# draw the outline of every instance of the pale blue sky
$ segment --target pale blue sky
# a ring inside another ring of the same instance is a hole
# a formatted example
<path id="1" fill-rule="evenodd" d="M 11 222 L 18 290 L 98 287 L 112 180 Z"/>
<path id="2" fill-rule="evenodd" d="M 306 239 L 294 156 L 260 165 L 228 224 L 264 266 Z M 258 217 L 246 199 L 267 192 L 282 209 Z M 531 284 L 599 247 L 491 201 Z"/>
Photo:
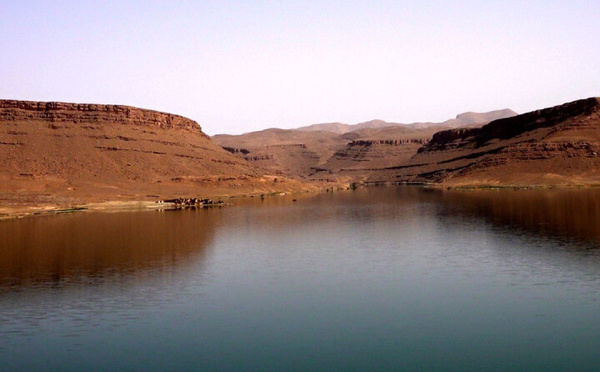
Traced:
<path id="1" fill-rule="evenodd" d="M 376 118 L 395 122 L 442 121 L 465 111 L 486 111 L 508 107 L 523 112 L 600 94 L 600 4 L 595 1 L 171 1 L 0 1 L 0 98 L 52 101 L 123 104 L 180 114 L 199 122 L 207 134 L 247 132 L 272 127 L 294 127 L 332 121 L 355 123 Z"/>

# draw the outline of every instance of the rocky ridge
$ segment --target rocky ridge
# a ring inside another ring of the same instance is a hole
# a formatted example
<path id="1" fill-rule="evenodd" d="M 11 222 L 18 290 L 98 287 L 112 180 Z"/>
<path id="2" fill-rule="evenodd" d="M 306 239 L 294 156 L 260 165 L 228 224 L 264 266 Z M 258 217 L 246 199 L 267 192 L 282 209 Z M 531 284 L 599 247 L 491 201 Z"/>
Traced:
<path id="1" fill-rule="evenodd" d="M 67 122 L 85 124 L 105 122 L 143 126 L 149 126 L 164 129 L 181 129 L 189 131 L 194 131 L 208 138 L 202 131 L 200 125 L 196 122 L 187 118 L 177 115 L 150 110 L 120 105 L 87 104 L 56 102 L 45 102 L 10 100 L 0 100 L 0 121 L 24 121 L 40 120 L 54 123 Z"/>
<path id="2" fill-rule="evenodd" d="M 204 196 L 282 191 L 304 188 L 295 181 L 287 183 L 281 176 L 276 185 L 271 176 L 214 144 L 195 121 L 176 115 L 126 106 L 7 100 L 0 100 L 0 207 L 13 204 L 74 204 L 86 201 L 167 199 L 183 195 Z"/>
<path id="3" fill-rule="evenodd" d="M 235 136 L 231 135 L 216 135 L 211 138 L 232 153 L 258 166 L 287 176 L 316 181 L 353 181 L 362 179 L 375 169 L 393 166 L 410 159 L 422 145 L 428 142 L 432 135 L 438 131 L 456 126 L 480 126 L 488 122 L 490 118 L 505 117 L 515 115 L 513 111 L 506 109 L 483 113 L 464 113 L 442 123 L 417 123 L 405 125 L 377 120 L 351 125 L 338 123 L 320 124 L 288 130 L 272 129 Z"/>
<path id="4" fill-rule="evenodd" d="M 418 122 L 407 124 L 392 122 L 388 122 L 376 119 L 356 124 L 330 123 L 315 124 L 297 128 L 295 129 L 299 131 L 327 131 L 342 134 L 353 132 L 365 129 L 376 130 L 385 128 L 401 126 L 405 128 L 416 129 L 423 129 L 433 127 L 445 127 L 454 128 L 466 126 L 473 124 L 486 123 L 500 118 L 504 118 L 516 115 L 517 113 L 509 109 L 502 109 L 483 113 L 471 112 L 467 112 L 459 114 L 454 118 L 441 122 Z"/>
<path id="5" fill-rule="evenodd" d="M 454 185 L 548 185 L 593 184 L 600 182 L 600 109 L 600 99 L 588 98 L 504 119 L 499 119 L 479 128 L 455 129 L 438 132 L 409 160 L 392 167 L 383 168 L 370 175 L 370 181 L 405 182 L 430 182 Z"/>

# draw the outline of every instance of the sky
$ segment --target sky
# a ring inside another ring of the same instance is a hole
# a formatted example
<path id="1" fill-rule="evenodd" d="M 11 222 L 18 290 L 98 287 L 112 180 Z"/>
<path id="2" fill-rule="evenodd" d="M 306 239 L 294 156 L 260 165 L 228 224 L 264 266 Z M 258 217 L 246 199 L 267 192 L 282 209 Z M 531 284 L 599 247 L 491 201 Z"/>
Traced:
<path id="1" fill-rule="evenodd" d="M 237 134 L 274 127 L 291 128 L 326 122 L 357 123 L 375 119 L 404 123 L 447 120 L 465 111 L 481 112 L 509 108 L 521 113 L 593 96 L 600 96 L 600 6 L 596 0 L 490 1 L 352 1 L 293 1 L 151 1 L 55 1 L 0 0 L 0 98 L 128 105 L 182 115 L 197 121 L 208 135 L 223 133 Z"/>

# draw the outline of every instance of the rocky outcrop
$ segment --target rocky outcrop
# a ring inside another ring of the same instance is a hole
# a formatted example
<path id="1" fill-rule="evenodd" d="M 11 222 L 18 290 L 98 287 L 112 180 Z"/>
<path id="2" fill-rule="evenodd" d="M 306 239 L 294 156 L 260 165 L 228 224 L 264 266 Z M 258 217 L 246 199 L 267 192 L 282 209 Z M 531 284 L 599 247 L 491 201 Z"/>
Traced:
<path id="1" fill-rule="evenodd" d="M 480 128 L 460 128 L 458 129 L 454 129 L 444 130 L 433 134 L 432 139 L 417 151 L 419 152 L 436 150 L 437 151 L 445 150 L 451 148 L 456 148 L 461 146 L 468 142 L 468 139 L 480 132 Z"/>
<path id="2" fill-rule="evenodd" d="M 328 160 L 336 150 L 345 146 L 349 142 L 337 134 L 329 132 L 319 132 L 276 129 L 271 129 L 239 135 L 218 135 L 211 138 L 225 149 L 244 149 L 248 152 L 233 152 L 238 156 L 246 160 L 253 165 L 278 174 L 305 179 L 312 171 L 316 167 Z"/>
<path id="3" fill-rule="evenodd" d="M 180 129 L 195 132 L 207 137 L 201 130 L 200 126 L 197 122 L 181 116 L 127 106 L 117 105 L 84 104 L 55 102 L 42 102 L 11 100 L 0 100 L 0 121 L 37 120 L 49 122 L 53 129 L 60 129 L 60 122 L 65 122 L 83 125 L 88 124 L 100 124 L 104 123 L 132 125 L 165 129 Z"/>
<path id="4" fill-rule="evenodd" d="M 494 121 L 483 127 L 478 131 L 473 141 L 478 148 L 494 140 L 504 140 L 511 139 L 530 131 L 539 130 L 544 128 L 555 127 L 561 124 L 567 124 L 574 128 L 583 123 L 585 117 L 597 112 L 600 108 L 600 102 L 598 98 L 588 98 L 541 110 L 539 110 L 513 117 Z M 580 123 L 572 121 L 577 118 L 581 118 Z M 555 130 L 561 130 L 566 128 L 555 128 Z"/>
<path id="5" fill-rule="evenodd" d="M 322 174 L 334 174 L 354 180 L 359 180 L 364 178 L 377 169 L 382 169 L 397 164 L 403 163 L 409 160 L 423 144 L 427 143 L 427 138 L 404 138 L 400 139 L 368 139 L 354 140 L 348 143 L 346 147 L 337 151 L 329 160 L 320 167 L 314 170 L 313 177 L 321 177 Z"/>
<path id="6" fill-rule="evenodd" d="M 409 160 L 396 166 L 378 170 L 372 177 L 373 180 L 400 182 L 442 182 L 450 184 L 509 184 L 513 185 L 552 184 L 579 184 L 600 183 L 600 100 L 596 98 L 589 98 L 492 122 L 480 128 L 447 130 L 434 134 L 431 140 L 426 144 Z"/>
<path id="7" fill-rule="evenodd" d="M 241 154 L 245 155 L 249 153 L 250 151 L 246 149 L 240 148 L 235 148 L 224 146 L 222 148 L 227 151 L 233 154 Z"/>
<path id="8" fill-rule="evenodd" d="M 209 195 L 261 191 L 286 190 L 284 182 L 278 182 L 275 187 L 263 177 L 264 173 L 244 160 L 213 143 L 196 122 L 181 116 L 127 106 L 5 100 L 0 100 L 0 202 L 9 197 L 19 198 L 24 195 L 47 195 L 55 200 L 59 197 L 63 200 L 103 198 L 107 199 L 141 197 L 152 195 L 167 197 L 174 195 Z"/>
<path id="9" fill-rule="evenodd" d="M 441 151 L 452 148 L 457 148 L 469 146 L 481 147 L 493 141 L 512 139 L 527 132 L 556 126 L 572 118 L 589 115 L 598 110 L 600 103 L 597 98 L 590 98 L 569 103 L 508 118 L 496 120 L 480 128 L 464 128 L 445 130 L 434 134 L 428 144 L 419 151 Z M 572 128 L 577 127 L 578 123 L 569 123 Z"/>
<path id="10" fill-rule="evenodd" d="M 307 149 L 306 144 L 302 144 L 294 143 L 292 144 L 284 144 L 268 145 L 264 147 L 267 149 L 278 149 L 297 148 L 302 148 Z"/>

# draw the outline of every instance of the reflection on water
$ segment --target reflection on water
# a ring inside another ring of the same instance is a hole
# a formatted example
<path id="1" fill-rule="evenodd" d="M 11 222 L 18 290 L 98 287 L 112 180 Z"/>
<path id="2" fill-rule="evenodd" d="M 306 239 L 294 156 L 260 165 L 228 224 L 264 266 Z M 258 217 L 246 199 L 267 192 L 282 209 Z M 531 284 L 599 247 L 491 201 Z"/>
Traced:
<path id="1" fill-rule="evenodd" d="M 127 368 L 115 361 L 131 350 L 134 341 L 143 343 L 145 329 L 152 329 L 158 323 L 157 314 L 163 314 L 166 309 L 186 301 L 195 287 L 204 280 L 203 272 L 209 246 L 213 238 L 213 227 L 219 218 L 219 212 L 200 211 L 116 213 L 85 213 L 6 221 L 0 222 L 0 340 L 0 371 L 103 370 L 137 369 L 134 365 Z M 139 340 L 127 339 L 129 333 Z"/>
<path id="2" fill-rule="evenodd" d="M 331 223 L 336 220 L 355 219 L 364 223 L 388 220 L 400 210 L 404 213 L 416 213 L 427 214 L 434 210 L 442 221 L 445 217 L 457 217 L 481 219 L 493 225 L 520 233 L 527 232 L 566 241 L 587 244 L 588 248 L 600 246 L 600 189 L 549 189 L 515 190 L 510 189 L 463 191 L 432 189 L 413 187 L 390 188 L 386 187 L 372 187 L 367 189 L 360 189 L 353 192 L 331 193 L 305 197 L 313 204 L 305 205 L 300 198 L 297 206 L 291 201 L 291 197 L 260 200 L 245 200 L 238 203 L 242 205 L 264 206 L 284 208 L 294 207 L 296 211 L 303 211 L 317 204 L 335 200 L 336 204 L 329 206 L 324 210 L 308 212 L 308 216 L 302 213 L 278 215 L 266 209 L 251 218 L 264 218 L 265 227 L 283 228 L 290 225 Z"/>
<path id="3" fill-rule="evenodd" d="M 370 188 L 338 193 L 235 201 L 235 206 L 216 210 L 72 215 L 1 222 L 0 227 L 0 362 L 3 370 L 369 370 L 532 371 L 595 370 L 600 363 L 600 317 L 598 297 L 600 290 L 599 217 L 600 190 L 452 191 L 405 187 L 401 188 Z"/>
<path id="4" fill-rule="evenodd" d="M 447 192 L 439 199 L 452 206 L 444 211 L 449 215 L 460 213 L 469 213 L 478 218 L 482 218 L 496 225 L 564 240 L 577 240 L 582 243 L 590 243 L 587 247 L 597 247 L 600 242 L 600 189 L 559 189 L 557 190 L 525 190 L 473 191 L 463 192 L 457 191 Z"/>
<path id="5" fill-rule="evenodd" d="M 164 270 L 186 262 L 193 256 L 195 261 L 202 258 L 206 245 L 211 241 L 214 216 L 207 218 L 206 211 L 186 211 L 179 213 L 166 211 L 162 212 L 120 213 L 88 213 L 73 215 L 64 215 L 0 222 L 0 289 L 17 289 L 23 285 L 62 284 L 80 282 L 99 283 L 106 277 L 134 277 L 142 275 L 150 269 Z"/>

